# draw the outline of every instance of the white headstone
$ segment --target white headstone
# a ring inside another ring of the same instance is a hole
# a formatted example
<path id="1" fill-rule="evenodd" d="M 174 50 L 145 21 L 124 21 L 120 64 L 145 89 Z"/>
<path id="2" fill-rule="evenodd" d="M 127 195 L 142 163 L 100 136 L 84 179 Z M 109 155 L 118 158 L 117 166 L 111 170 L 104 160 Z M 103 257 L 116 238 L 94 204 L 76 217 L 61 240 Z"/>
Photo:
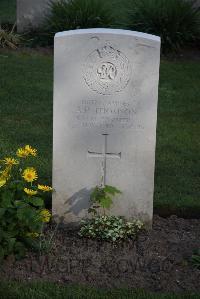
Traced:
<path id="1" fill-rule="evenodd" d="M 154 173 L 156 132 L 158 88 L 160 53 L 160 37 L 137 32 L 122 30 L 100 29 L 88 29 L 86 30 L 75 30 L 56 34 L 55 39 L 54 116 L 53 161 L 53 186 L 55 190 L 53 197 L 53 214 L 59 216 L 63 216 L 66 223 L 75 223 L 87 216 L 87 210 L 89 206 L 89 197 L 92 189 L 97 185 L 103 184 L 115 186 L 122 191 L 122 195 L 117 196 L 111 209 L 110 214 L 125 216 L 128 219 L 142 219 L 147 226 L 151 226 L 153 209 Z"/>

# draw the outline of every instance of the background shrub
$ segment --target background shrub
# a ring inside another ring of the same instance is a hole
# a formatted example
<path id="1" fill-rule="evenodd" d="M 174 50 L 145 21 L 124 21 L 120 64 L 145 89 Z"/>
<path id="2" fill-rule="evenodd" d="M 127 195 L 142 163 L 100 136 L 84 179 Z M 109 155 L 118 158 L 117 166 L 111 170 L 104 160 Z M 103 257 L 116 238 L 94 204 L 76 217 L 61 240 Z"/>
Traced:
<path id="1" fill-rule="evenodd" d="M 13 25 L 16 21 L 16 7 L 17 1 L 15 0 L 0 0 L 0 24 L 8 24 Z"/>
<path id="2" fill-rule="evenodd" d="M 110 27 L 112 26 L 113 20 L 112 14 L 110 9 L 108 8 L 109 4 L 103 0 L 59 0 L 51 3 L 51 11 L 49 16 L 47 17 L 45 26 L 47 31 L 48 31 L 52 37 L 56 32 L 67 30 L 85 28 L 91 28 Z"/>
<path id="3" fill-rule="evenodd" d="M 1 26 L 0 24 L 0 48 L 7 48 L 16 49 L 22 42 L 22 37 L 18 34 L 15 31 L 15 25 L 13 25 L 11 29 L 6 29 L 10 26 Z"/>
<path id="4" fill-rule="evenodd" d="M 197 40 L 199 36 L 200 30 L 200 17 L 199 8 L 195 7 L 194 5 L 196 1 L 178 0 L 130 0 L 127 9 L 125 23 L 125 27 L 129 29 L 153 34 L 160 36 L 162 40 L 162 50 L 165 52 L 171 50 L 179 50 L 181 46 L 183 46 L 190 42 Z"/>

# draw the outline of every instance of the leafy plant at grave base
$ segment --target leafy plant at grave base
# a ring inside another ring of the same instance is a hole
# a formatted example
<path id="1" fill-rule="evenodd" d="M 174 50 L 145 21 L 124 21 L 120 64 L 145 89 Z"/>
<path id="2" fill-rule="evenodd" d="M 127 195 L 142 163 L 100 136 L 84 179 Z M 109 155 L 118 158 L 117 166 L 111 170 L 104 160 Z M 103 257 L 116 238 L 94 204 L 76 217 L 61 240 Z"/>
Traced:
<path id="1" fill-rule="evenodd" d="M 107 185 L 106 185 L 103 187 L 96 186 L 90 196 L 90 198 L 92 205 L 89 209 L 88 212 L 93 214 L 96 215 L 98 214 L 98 209 L 102 207 L 103 211 L 103 212 L 105 216 L 105 209 L 109 209 L 111 206 L 113 202 L 112 196 L 113 197 L 118 194 L 122 194 L 120 193 L 122 192 L 115 187 Z"/>
<path id="2" fill-rule="evenodd" d="M 199 269 L 200 271 L 200 249 L 196 250 L 192 256 L 191 261 L 195 268 Z"/>
<path id="3" fill-rule="evenodd" d="M 18 34 L 15 31 L 15 25 L 13 25 L 12 29 L 3 28 L 0 24 L 0 48 L 6 48 L 17 49 L 17 48 L 22 42 L 22 37 Z"/>
<path id="4" fill-rule="evenodd" d="M 143 223 L 139 220 L 135 220 L 131 222 L 127 222 L 124 217 L 114 216 L 110 216 L 106 215 L 102 216 L 99 215 L 89 220 L 82 220 L 81 224 L 82 224 L 79 234 L 84 237 L 93 238 L 101 240 L 111 241 L 114 242 L 126 239 L 130 237 L 135 237 L 139 231 L 143 228 Z"/>
<path id="5" fill-rule="evenodd" d="M 15 155 L 11 157 L 6 157 L 0 161 L 0 258 L 2 259 L 9 255 L 13 254 L 18 258 L 23 257 L 28 247 L 36 247 L 38 242 L 38 238 L 42 233 L 45 223 L 50 222 L 51 214 L 48 209 L 44 209 L 45 193 L 52 191 L 51 187 L 36 183 L 38 179 L 38 175 L 36 169 L 29 164 L 33 162 L 31 158 L 36 158 L 37 154 L 37 150 L 28 145 L 27 146 L 18 149 Z"/>
<path id="6" fill-rule="evenodd" d="M 178 51 L 180 48 L 188 43 L 195 41 L 199 39 L 200 29 L 200 13 L 199 8 L 194 5 L 196 1 L 178 0 L 130 0 L 127 9 L 125 23 L 124 21 L 126 27 L 132 30 L 140 31 L 157 35 L 161 37 L 162 44 L 162 48 L 163 52 L 165 52 L 173 50 Z"/>
<path id="7" fill-rule="evenodd" d="M 112 11 L 108 9 L 108 4 L 103 0 L 61 0 L 57 1 L 52 1 L 50 5 L 50 13 L 47 17 L 44 26 L 52 37 L 56 32 L 67 30 L 77 29 L 84 28 L 90 28 L 111 27 L 113 22 Z"/>
<path id="8" fill-rule="evenodd" d="M 113 197 L 117 194 L 121 194 L 121 191 L 116 188 L 112 186 L 107 185 L 103 187 L 96 186 L 91 194 L 90 198 L 92 205 L 88 210 L 88 212 L 93 214 L 92 219 L 82 220 L 79 235 L 83 237 L 92 238 L 102 240 L 110 241 L 114 242 L 126 239 L 130 237 L 136 237 L 139 231 L 144 227 L 143 223 L 139 220 L 135 220 L 131 222 L 127 222 L 125 218 L 120 216 L 106 215 L 106 209 L 110 208 L 113 202 Z M 100 216 L 99 209 L 103 209 L 103 215 Z"/>

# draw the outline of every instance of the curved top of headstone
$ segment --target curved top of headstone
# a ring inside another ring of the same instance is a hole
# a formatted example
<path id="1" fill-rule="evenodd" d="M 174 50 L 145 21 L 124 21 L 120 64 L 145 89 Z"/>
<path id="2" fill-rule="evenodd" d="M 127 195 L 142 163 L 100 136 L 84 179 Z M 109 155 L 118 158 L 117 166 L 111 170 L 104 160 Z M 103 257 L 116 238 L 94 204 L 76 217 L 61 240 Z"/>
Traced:
<path id="1" fill-rule="evenodd" d="M 122 35 L 126 35 L 138 38 L 142 38 L 154 41 L 160 43 L 160 37 L 155 35 L 139 32 L 135 31 L 119 29 L 115 29 L 98 28 L 94 28 L 90 29 L 80 29 L 65 31 L 56 33 L 54 38 L 70 36 L 74 35 L 89 34 L 105 34 Z"/>

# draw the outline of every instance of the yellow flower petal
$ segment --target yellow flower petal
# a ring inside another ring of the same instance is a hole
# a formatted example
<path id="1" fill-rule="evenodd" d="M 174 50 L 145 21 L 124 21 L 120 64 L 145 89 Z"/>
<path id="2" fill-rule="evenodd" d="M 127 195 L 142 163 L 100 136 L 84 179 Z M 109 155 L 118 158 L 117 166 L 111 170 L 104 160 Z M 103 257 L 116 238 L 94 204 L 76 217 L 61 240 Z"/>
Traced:
<path id="1" fill-rule="evenodd" d="M 25 158 L 30 154 L 23 148 L 19 148 L 17 151 L 16 155 L 21 158 Z"/>
<path id="2" fill-rule="evenodd" d="M 21 158 L 25 158 L 29 156 L 29 155 L 34 156 L 38 155 L 37 154 L 37 150 L 33 148 L 29 145 L 25 145 L 25 147 L 22 147 L 18 149 L 16 155 L 17 153 L 17 156 Z"/>
<path id="3" fill-rule="evenodd" d="M 12 166 L 12 165 L 16 165 L 19 164 L 19 161 L 13 158 L 8 157 L 3 160 L 4 164 Z"/>
<path id="4" fill-rule="evenodd" d="M 38 184 L 38 189 L 43 191 L 44 192 L 49 192 L 53 190 L 53 188 L 49 186 L 43 185 Z"/>
<path id="5" fill-rule="evenodd" d="M 30 167 L 26 168 L 23 172 L 22 177 L 23 177 L 25 181 L 30 182 L 34 182 L 32 181 L 37 180 L 38 176 L 36 171 L 33 167 Z"/>
<path id="6" fill-rule="evenodd" d="M 30 232 L 25 235 L 32 238 L 36 238 L 39 237 L 39 233 L 35 232 Z"/>
<path id="7" fill-rule="evenodd" d="M 44 209 L 42 210 L 41 210 L 40 214 L 42 222 L 49 222 L 51 217 L 51 213 L 48 211 L 50 210 Z"/>
<path id="8" fill-rule="evenodd" d="M 26 144 L 25 149 L 28 153 L 29 154 L 33 156 L 36 156 L 37 154 L 37 150 L 33 148 L 29 145 L 27 145 Z"/>
<path id="9" fill-rule="evenodd" d="M 11 165 L 7 165 L 5 169 L 4 170 L 0 172 L 0 186 L 1 188 L 4 184 L 5 186 L 5 184 L 10 177 L 10 172 L 12 167 Z"/>
<path id="10" fill-rule="evenodd" d="M 4 186 L 6 184 L 6 180 L 4 179 L 2 180 L 0 180 L 0 187 Z"/>
<path id="11" fill-rule="evenodd" d="M 28 195 L 32 196 L 37 194 L 37 191 L 31 189 L 25 188 L 24 187 L 24 192 Z"/>

